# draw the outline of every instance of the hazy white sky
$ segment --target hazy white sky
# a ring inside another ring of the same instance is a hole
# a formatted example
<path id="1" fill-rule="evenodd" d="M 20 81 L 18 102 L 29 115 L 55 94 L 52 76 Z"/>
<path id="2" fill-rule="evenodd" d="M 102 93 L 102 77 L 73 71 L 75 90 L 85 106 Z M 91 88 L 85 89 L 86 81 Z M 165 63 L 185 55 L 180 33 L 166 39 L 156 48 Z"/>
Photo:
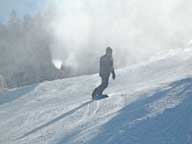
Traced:
<path id="1" fill-rule="evenodd" d="M 0 21 L 6 21 L 9 15 L 12 10 L 15 10 L 19 16 L 21 16 L 25 14 L 31 14 L 40 10 L 44 6 L 44 2 L 47 0 L 1 0 L 0 3 Z"/>
<path id="2" fill-rule="evenodd" d="M 114 55 L 117 65 L 123 65 L 142 61 L 156 54 L 165 53 L 171 49 L 184 47 L 187 42 L 192 39 L 192 22 L 191 17 L 192 13 L 191 6 L 192 4 L 191 0 L 146 0 L 144 1 L 140 0 L 49 0 L 53 15 L 52 19 L 48 23 L 49 29 L 55 37 L 55 44 L 52 45 L 52 54 L 53 58 L 62 60 L 67 65 L 75 67 L 82 66 L 89 59 L 93 59 L 102 54 L 107 46 L 111 46 L 114 50 Z M 92 63 L 94 60 L 90 60 Z"/>

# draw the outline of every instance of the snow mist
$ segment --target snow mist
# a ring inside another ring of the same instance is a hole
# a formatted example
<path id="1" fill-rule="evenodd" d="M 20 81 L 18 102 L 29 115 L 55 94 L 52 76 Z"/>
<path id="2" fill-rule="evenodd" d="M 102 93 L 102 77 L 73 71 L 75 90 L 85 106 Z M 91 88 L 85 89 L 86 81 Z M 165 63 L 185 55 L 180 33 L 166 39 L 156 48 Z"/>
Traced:
<path id="1" fill-rule="evenodd" d="M 54 37 L 54 38 L 51 48 L 52 58 L 60 61 L 65 66 L 71 68 L 74 73 L 87 73 L 96 72 L 98 68 L 98 58 L 104 53 L 107 46 L 111 46 L 114 51 L 115 66 L 118 67 L 126 66 L 129 64 L 138 63 L 147 59 L 157 54 L 165 53 L 170 49 L 182 47 L 192 38 L 192 27 L 190 24 L 190 16 L 192 12 L 189 6 L 192 2 L 189 0 L 157 0 L 159 1 L 149 0 L 144 1 L 136 0 L 131 0 L 127 1 L 123 0 L 72 0 L 58 0 L 52 1 L 50 0 L 49 5 L 49 10 L 50 16 L 48 24 L 48 28 Z"/>

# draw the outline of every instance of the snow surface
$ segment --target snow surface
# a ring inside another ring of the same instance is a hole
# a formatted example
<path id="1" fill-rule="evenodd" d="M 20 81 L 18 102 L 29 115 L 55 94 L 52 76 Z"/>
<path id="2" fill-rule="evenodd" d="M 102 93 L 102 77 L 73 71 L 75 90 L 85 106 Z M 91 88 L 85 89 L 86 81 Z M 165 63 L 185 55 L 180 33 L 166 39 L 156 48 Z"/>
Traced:
<path id="1" fill-rule="evenodd" d="M 115 81 L 110 81 L 109 87 L 105 92 L 111 97 L 97 101 L 92 101 L 90 96 L 92 91 L 100 82 L 98 75 L 94 75 L 84 76 L 49 82 L 46 82 L 4 92 L 0 93 L 0 144 L 192 144 L 192 79 L 191 75 L 192 69 L 192 52 L 188 50 L 174 53 L 169 56 L 164 57 L 144 63 L 128 67 L 117 71 L 117 77 Z"/>

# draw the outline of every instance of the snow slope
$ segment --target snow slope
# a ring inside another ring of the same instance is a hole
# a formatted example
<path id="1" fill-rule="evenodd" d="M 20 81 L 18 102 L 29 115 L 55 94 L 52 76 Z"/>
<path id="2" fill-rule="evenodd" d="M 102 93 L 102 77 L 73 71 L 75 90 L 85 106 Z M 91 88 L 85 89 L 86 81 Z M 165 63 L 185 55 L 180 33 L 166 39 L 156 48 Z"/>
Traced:
<path id="1" fill-rule="evenodd" d="M 83 76 L 79 77 L 42 83 L 25 87 L 20 89 L 16 89 L 6 92 L 0 93 L 0 144 L 118 144 L 192 144 L 192 79 L 191 75 L 192 69 L 192 51 L 182 51 L 169 56 L 123 69 L 117 71 L 117 78 L 114 82 L 111 79 L 109 87 L 106 91 L 110 97 L 99 101 L 92 101 L 90 96 L 92 91 L 100 82 L 98 75 Z"/>

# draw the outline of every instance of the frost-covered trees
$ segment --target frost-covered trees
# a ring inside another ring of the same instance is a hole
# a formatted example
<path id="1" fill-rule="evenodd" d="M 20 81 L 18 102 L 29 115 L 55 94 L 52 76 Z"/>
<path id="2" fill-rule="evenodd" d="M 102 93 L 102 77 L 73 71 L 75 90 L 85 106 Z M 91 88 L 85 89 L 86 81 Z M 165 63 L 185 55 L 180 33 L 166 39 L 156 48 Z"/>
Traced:
<path id="1" fill-rule="evenodd" d="M 0 74 L 4 76 L 8 84 L 8 87 L 16 87 L 34 83 L 46 80 L 50 80 L 55 79 L 57 71 L 53 65 L 51 59 L 49 47 L 51 39 L 50 35 L 44 28 L 45 23 L 44 20 L 44 16 L 39 15 L 31 16 L 26 16 L 22 19 L 17 17 L 17 13 L 13 11 L 10 16 L 9 21 L 5 24 L 0 24 Z"/>
<path id="2" fill-rule="evenodd" d="M 0 91 L 5 89 L 6 87 L 7 89 L 7 84 L 4 78 L 2 78 L 4 77 L 0 75 Z"/>

